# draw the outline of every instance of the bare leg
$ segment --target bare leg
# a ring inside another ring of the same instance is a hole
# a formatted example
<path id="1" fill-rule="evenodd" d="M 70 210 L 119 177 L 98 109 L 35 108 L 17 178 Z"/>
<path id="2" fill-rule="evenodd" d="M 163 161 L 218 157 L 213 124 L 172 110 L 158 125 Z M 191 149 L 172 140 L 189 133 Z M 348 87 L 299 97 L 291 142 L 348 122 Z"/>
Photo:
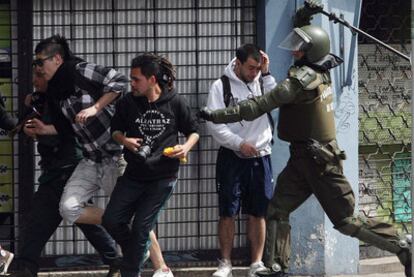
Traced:
<path id="1" fill-rule="evenodd" d="M 162 269 L 166 269 L 168 268 L 163 257 L 161 249 L 154 232 L 155 231 L 151 231 L 150 234 L 151 245 L 149 250 L 150 252 L 150 258 L 153 265 L 154 270 Z"/>
<path id="2" fill-rule="evenodd" d="M 235 227 L 234 224 L 234 218 L 232 217 L 220 217 L 219 222 L 219 235 L 220 249 L 222 257 L 222 259 L 226 259 L 230 261 L 231 259 L 231 253 L 233 245 Z"/>
<path id="3" fill-rule="evenodd" d="M 168 267 L 166 264 L 162 254 L 161 249 L 155 234 L 154 231 L 151 231 L 150 234 L 151 245 L 149 251 L 150 249 L 150 258 L 155 270 L 162 269 L 167 269 Z M 77 220 L 76 223 L 91 224 L 102 224 L 102 217 L 104 210 L 100 208 L 96 207 L 86 207 L 81 215 Z"/>
<path id="4" fill-rule="evenodd" d="M 248 218 L 248 238 L 250 242 L 251 246 L 251 262 L 253 263 L 261 261 L 263 253 L 265 240 L 266 230 L 266 225 L 264 217 L 256 217 L 249 215 Z"/>
<path id="5" fill-rule="evenodd" d="M 98 225 L 102 223 L 102 215 L 103 217 L 104 210 L 98 207 L 90 206 L 86 207 L 85 208 L 80 216 L 76 221 L 76 223 L 87 224 L 98 224 Z"/>

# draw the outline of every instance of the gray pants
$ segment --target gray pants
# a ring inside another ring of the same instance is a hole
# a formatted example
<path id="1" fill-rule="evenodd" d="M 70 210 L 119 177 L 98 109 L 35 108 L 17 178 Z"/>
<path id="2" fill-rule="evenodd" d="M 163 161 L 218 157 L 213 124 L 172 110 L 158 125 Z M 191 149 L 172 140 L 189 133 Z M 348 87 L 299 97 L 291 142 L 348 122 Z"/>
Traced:
<path id="1" fill-rule="evenodd" d="M 104 158 L 100 164 L 86 158 L 80 161 L 80 162 L 69 179 L 64 189 L 59 206 L 61 216 L 71 224 L 72 224 L 79 218 L 91 197 L 95 195 L 98 190 L 102 188 L 107 196 L 110 196 L 116 183 L 118 177 L 122 175 L 126 167 L 126 163 L 123 157 Z"/>

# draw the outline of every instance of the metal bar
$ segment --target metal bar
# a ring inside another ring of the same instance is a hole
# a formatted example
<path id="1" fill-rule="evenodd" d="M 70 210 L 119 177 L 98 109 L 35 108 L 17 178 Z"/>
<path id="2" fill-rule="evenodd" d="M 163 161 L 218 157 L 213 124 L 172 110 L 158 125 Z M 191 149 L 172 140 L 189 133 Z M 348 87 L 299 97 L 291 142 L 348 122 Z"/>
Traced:
<path id="1" fill-rule="evenodd" d="M 413 180 L 414 172 L 414 155 L 413 157 L 414 149 L 414 143 L 413 145 L 414 137 L 414 132 L 413 134 L 414 127 L 414 123 L 412 120 L 411 125 L 411 180 L 411 234 L 414 239 L 414 215 L 413 211 L 414 203 L 414 184 Z M 414 114 L 414 103 L 413 99 L 414 93 L 414 76 L 413 78 L 414 71 L 413 62 L 412 64 L 413 59 L 411 59 L 411 78 L 412 83 L 411 92 L 412 96 L 411 97 L 411 114 Z M 411 24 L 411 58 L 413 58 L 414 54 L 414 22 L 412 19 Z M 414 276 L 414 268 L 413 264 L 414 258 L 413 244 L 411 244 L 411 276 Z M 411 19 L 414 15 L 414 0 L 411 0 Z"/>
<path id="2" fill-rule="evenodd" d="M 33 46 L 32 43 L 33 38 L 32 23 L 33 20 L 32 15 L 33 4 L 32 0 L 17 0 L 17 19 L 18 51 L 18 72 L 19 112 L 20 116 L 23 117 L 25 94 L 32 92 L 32 66 L 31 68 Z M 27 142 L 24 136 L 19 136 L 18 142 L 19 156 L 18 164 L 19 168 L 18 173 L 18 193 L 19 233 L 21 232 L 25 216 L 30 209 L 34 188 L 34 158 L 33 143 L 27 143 Z"/>
<path id="3" fill-rule="evenodd" d="M 199 55 L 199 26 L 200 28 L 198 12 L 199 13 L 198 1 L 194 0 L 193 3 L 194 7 L 195 19 L 195 27 L 196 47 L 195 51 L 196 69 L 196 73 L 195 75 L 198 80 L 200 76 L 199 66 L 200 62 Z M 200 214 L 202 210 L 203 210 L 200 203 L 201 203 L 201 198 L 200 187 L 198 183 L 197 190 L 197 208 Z M 199 213 L 199 216 L 197 222 L 197 237 L 201 237 L 201 229 L 202 229 L 200 220 L 202 217 Z M 197 168 L 197 177 L 201 176 L 201 167 L 198 163 Z M 198 162 L 199 161 L 201 160 L 201 151 L 197 151 Z M 202 240 L 198 239 L 197 249 L 201 249 L 201 241 Z M 196 82 L 196 90 L 198 93 L 199 89 L 199 82 Z M 200 106 L 199 99 L 197 95 L 196 102 L 198 107 Z M 196 147 L 197 150 L 200 150 L 200 144 L 197 144 Z"/>
<path id="4" fill-rule="evenodd" d="M 340 24 L 339 29 L 339 55 L 342 60 L 345 60 L 345 48 L 344 27 L 343 25 L 341 26 Z M 345 63 L 344 63 L 339 66 L 339 80 L 340 85 L 342 88 L 346 86 L 345 83 Z M 342 20 L 344 17 L 344 16 L 341 12 L 340 16 Z M 348 66 L 353 66 L 349 64 L 348 64 Z"/>
<path id="5" fill-rule="evenodd" d="M 335 23 L 339 23 L 349 28 L 353 33 L 357 33 L 369 38 L 370 39 L 374 41 L 375 43 L 379 44 L 397 55 L 406 60 L 410 62 L 410 57 L 409 57 L 392 47 L 379 40 L 378 39 L 363 31 L 358 28 L 353 26 L 346 21 L 342 19 L 337 17 L 334 13 L 329 13 L 325 11 L 321 11 L 321 13 L 329 18 L 329 20 L 334 22 Z"/>
<path id="6" fill-rule="evenodd" d="M 265 49 L 266 52 L 266 25 L 265 23 L 266 13 L 265 7 L 266 9 L 266 4 L 264 0 L 258 0 L 256 5 L 256 11 L 255 15 L 256 15 L 256 34 L 257 40 L 256 38 L 256 43 L 261 49 Z"/>
<path id="7" fill-rule="evenodd" d="M 357 40 L 356 36 L 352 36 L 350 48 L 350 52 L 348 65 L 347 78 L 345 82 L 346 87 L 347 86 L 351 86 L 352 84 L 352 75 L 353 67 L 355 56 L 354 54 L 357 48 L 356 43 L 357 45 Z M 360 3 L 356 5 L 354 15 L 354 26 L 359 26 L 359 23 L 361 14 L 361 10 L 362 0 L 358 2 Z"/>
<path id="8" fill-rule="evenodd" d="M 192 7 L 180 7 L 176 8 L 172 7 L 166 8 L 156 7 L 156 5 L 153 5 L 154 8 L 137 8 L 133 10 L 138 12 L 141 11 L 145 12 L 150 11 L 190 11 L 194 8 Z M 79 12 L 77 13 L 92 12 L 98 13 L 101 12 L 111 12 L 113 8 L 97 9 L 83 9 L 85 8 L 80 9 L 74 8 L 76 9 L 63 9 L 63 11 L 69 11 L 69 10 L 74 13 Z M 213 10 L 228 9 L 232 7 L 230 6 L 215 6 L 209 7 L 205 6 L 207 7 L 200 7 L 200 9 L 205 10 Z M 117 9 L 117 11 L 124 12 L 132 11 L 129 9 Z M 255 9 L 255 5 L 246 5 L 245 8 Z M 34 13 L 38 13 L 42 11 L 34 11 Z"/>

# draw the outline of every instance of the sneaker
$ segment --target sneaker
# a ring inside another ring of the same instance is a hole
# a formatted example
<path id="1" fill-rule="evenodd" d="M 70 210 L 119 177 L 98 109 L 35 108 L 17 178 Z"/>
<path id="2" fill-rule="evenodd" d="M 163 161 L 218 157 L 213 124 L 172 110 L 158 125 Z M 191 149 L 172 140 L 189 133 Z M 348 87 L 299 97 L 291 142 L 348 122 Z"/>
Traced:
<path id="1" fill-rule="evenodd" d="M 225 259 L 220 259 L 219 261 L 219 265 L 217 271 L 215 271 L 212 275 L 212 277 L 233 277 L 232 272 L 232 266 L 230 261 Z"/>
<path id="2" fill-rule="evenodd" d="M 263 272 L 265 272 L 269 270 L 265 267 L 263 262 L 261 260 L 260 262 L 256 262 L 251 264 L 246 276 L 249 277 L 257 277 L 256 273 Z"/>
<path id="3" fill-rule="evenodd" d="M 119 264 L 114 262 L 114 263 L 110 265 L 108 273 L 106 276 L 107 277 L 121 277 L 120 267 Z"/>
<path id="4" fill-rule="evenodd" d="M 0 274 L 7 274 L 8 267 L 9 267 L 14 257 L 14 254 L 6 250 L 2 249 L 0 251 Z"/>
<path id="5" fill-rule="evenodd" d="M 152 276 L 153 277 L 174 277 L 173 273 L 172 272 L 169 268 L 163 268 L 165 269 L 160 269 L 156 270 Z"/>

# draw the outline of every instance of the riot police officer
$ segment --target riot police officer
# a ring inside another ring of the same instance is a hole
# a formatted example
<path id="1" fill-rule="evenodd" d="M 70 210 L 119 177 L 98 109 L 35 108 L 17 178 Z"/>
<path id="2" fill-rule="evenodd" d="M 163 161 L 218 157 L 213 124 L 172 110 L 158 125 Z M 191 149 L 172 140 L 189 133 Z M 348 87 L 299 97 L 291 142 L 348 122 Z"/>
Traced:
<path id="1" fill-rule="evenodd" d="M 292 31 L 279 46 L 292 52 L 296 62 L 289 70 L 287 78 L 281 82 L 268 94 L 243 101 L 236 106 L 214 111 L 203 109 L 199 112 L 201 117 L 215 123 L 226 123 L 253 119 L 278 107 L 280 108 L 278 127 L 279 138 L 290 143 L 290 158 L 286 166 L 278 177 L 277 184 L 273 197 L 268 207 L 266 222 L 267 227 L 264 260 L 268 272 L 257 274 L 259 276 L 284 276 L 288 268 L 290 252 L 290 234 L 289 215 L 305 201 L 311 194 L 315 195 L 336 229 L 340 232 L 396 254 L 405 268 L 406 275 L 411 277 L 411 254 L 409 248 L 402 248 L 397 242 L 401 239 L 392 225 L 354 215 L 355 201 L 353 190 L 343 173 L 342 161 L 346 154 L 340 150 L 336 142 L 330 70 L 340 64 L 342 60 L 329 53 L 330 41 L 326 32 L 318 26 L 306 25 Z"/>

